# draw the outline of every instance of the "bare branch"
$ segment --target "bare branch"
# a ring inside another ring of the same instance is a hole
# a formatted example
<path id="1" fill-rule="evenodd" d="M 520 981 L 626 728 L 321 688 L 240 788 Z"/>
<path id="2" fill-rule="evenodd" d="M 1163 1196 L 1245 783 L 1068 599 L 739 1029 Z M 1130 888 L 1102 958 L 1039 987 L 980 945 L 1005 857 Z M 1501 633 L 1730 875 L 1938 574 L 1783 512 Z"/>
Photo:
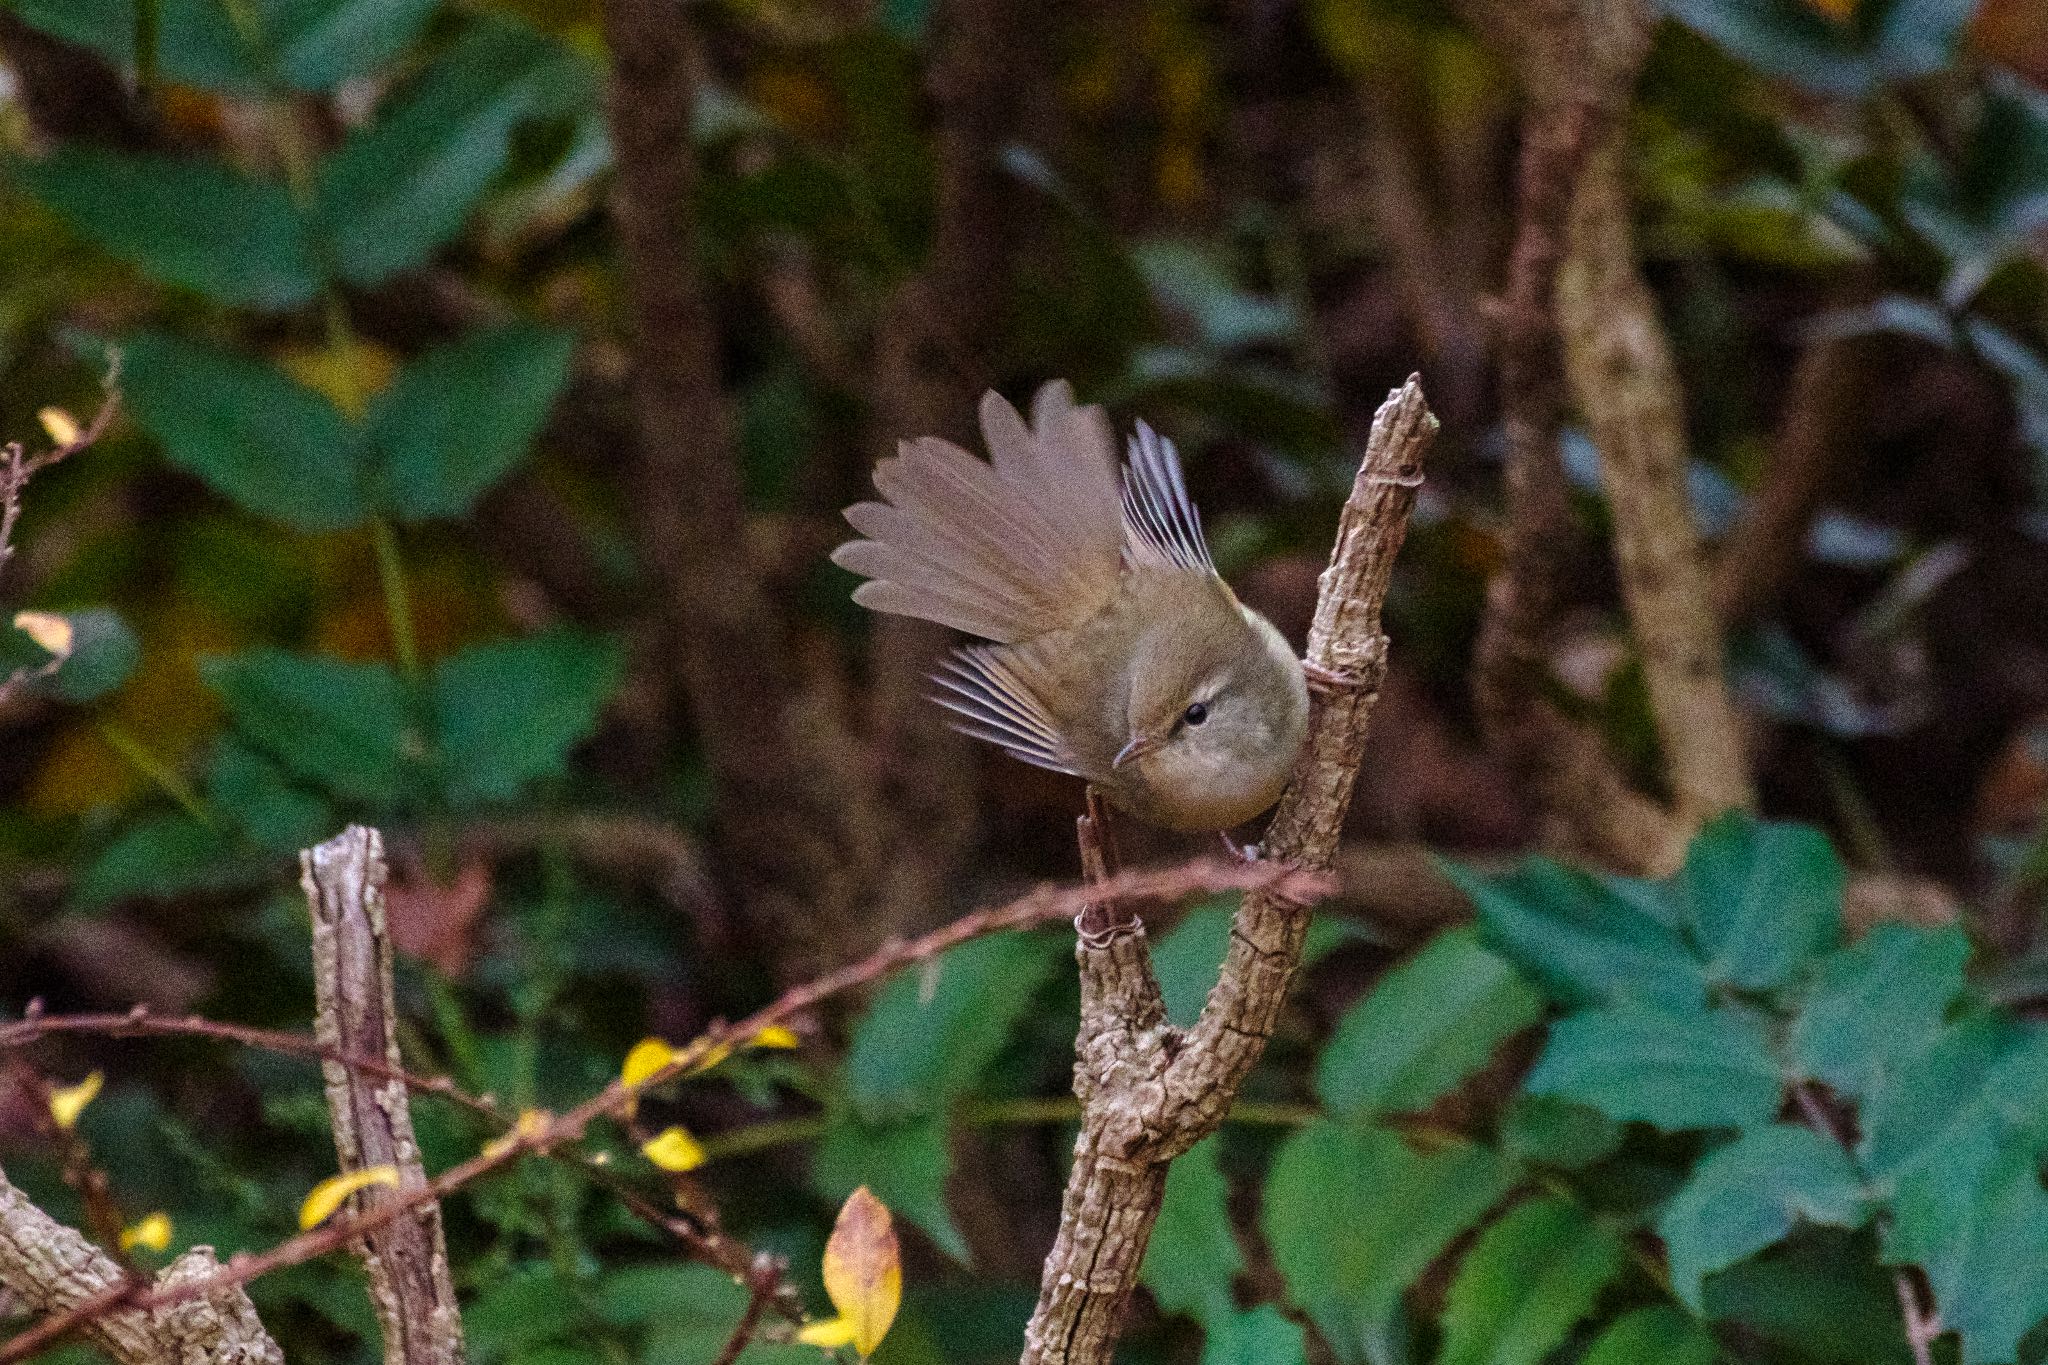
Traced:
<path id="1" fill-rule="evenodd" d="M 39 1310 L 64 1318 L 91 1304 L 104 1303 L 106 1308 L 80 1319 L 94 1343 L 123 1365 L 282 1365 L 284 1355 L 263 1328 L 246 1293 L 238 1285 L 209 1283 L 219 1270 L 211 1247 L 194 1247 L 159 1274 L 155 1288 L 183 1295 L 175 1306 L 110 1311 L 120 1298 L 137 1288 L 116 1261 L 77 1232 L 51 1219 L 0 1173 L 0 1285 Z M 186 1294 L 187 1286 L 206 1283 L 205 1290 Z"/>
<path id="2" fill-rule="evenodd" d="M 733 1024 L 712 1027 L 705 1036 L 707 1046 L 742 1042 L 769 1026 L 801 1016 L 826 999 L 863 986 L 904 965 L 924 961 L 972 939 L 995 933 L 1028 929 L 1074 917 L 1088 903 L 1103 896 L 1173 899 L 1196 893 L 1261 890 L 1298 905 L 1311 902 L 1331 890 L 1328 877 L 1279 863 L 1227 863 L 1205 860 L 1167 869 L 1114 875 L 1099 887 L 1045 886 L 1004 905 L 972 913 L 919 938 L 889 944 L 864 959 L 786 991 L 766 1007 Z M 507 1132 L 501 1140 L 421 1186 L 397 1191 L 372 1207 L 284 1241 L 261 1253 L 239 1253 L 217 1272 L 201 1280 L 147 1289 L 134 1284 L 113 1284 L 77 1302 L 0 1345 L 0 1365 L 27 1358 L 81 1326 L 119 1308 L 156 1309 L 237 1286 L 274 1271 L 324 1256 L 531 1153 L 544 1153 L 579 1140 L 593 1121 L 622 1114 L 636 1095 L 616 1080 L 577 1106 L 532 1125 Z M 691 1062 L 686 1054 L 641 1084 L 653 1086 L 681 1073 Z"/>
<path id="3" fill-rule="evenodd" d="M 393 995 L 392 948 L 386 928 L 383 889 L 387 871 L 377 831 L 353 825 L 336 837 L 301 854 L 302 882 L 311 912 L 317 1035 L 322 1044 L 348 1054 L 382 1056 L 394 1070 L 400 1066 Z M 361 1250 L 382 1332 L 386 1365 L 460 1365 L 465 1358 L 461 1318 L 452 1283 L 439 1204 L 428 1202 L 363 1239 Z M 344 1173 L 383 1166 L 397 1170 L 399 1191 L 422 1188 L 428 1182 L 413 1129 L 405 1083 L 395 1079 L 375 1079 L 332 1059 L 322 1064 L 340 1171 Z M 354 1197 L 370 1208 L 396 1194 L 391 1187 L 373 1186 Z"/>
<path id="4" fill-rule="evenodd" d="M 1219 1126 L 1274 1028 L 1299 961 L 1309 917 L 1288 887 L 1278 884 L 1246 894 L 1236 914 L 1224 963 L 1196 1025 L 1184 1035 L 1165 1021 L 1138 917 L 1091 910 L 1076 927 L 1083 996 L 1074 1086 L 1083 1103 L 1083 1119 L 1054 1246 L 1045 1260 L 1038 1306 L 1025 1332 L 1023 1365 L 1096 1365 L 1109 1361 L 1163 1195 L 1169 1163 Z M 1417 378 L 1412 377 L 1382 405 L 1343 516 L 1309 637 L 1308 662 L 1319 674 L 1342 681 L 1320 697 L 1294 777 L 1266 832 L 1265 857 L 1281 865 L 1321 871 L 1332 864 L 1388 654 L 1379 616 L 1421 479 L 1421 460 L 1437 430 Z M 1082 826 L 1084 860 L 1097 833 L 1091 821 Z M 1096 906 L 1113 899 L 1114 878 L 1102 884 Z"/>

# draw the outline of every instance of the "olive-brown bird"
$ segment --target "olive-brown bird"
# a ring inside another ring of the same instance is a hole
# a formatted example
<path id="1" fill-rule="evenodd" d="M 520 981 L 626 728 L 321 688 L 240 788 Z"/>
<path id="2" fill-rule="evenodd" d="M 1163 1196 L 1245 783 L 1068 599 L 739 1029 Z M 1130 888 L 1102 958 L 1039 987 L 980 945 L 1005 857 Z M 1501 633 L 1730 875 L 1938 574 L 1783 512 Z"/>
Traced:
<path id="1" fill-rule="evenodd" d="M 1309 701 L 1302 666 L 1273 624 L 1240 603 L 1216 572 L 1173 445 L 1140 422 L 1120 478 L 1111 428 L 1100 407 L 1078 405 L 1064 380 L 1037 391 L 1030 425 L 997 393 L 984 395 L 979 415 L 991 462 L 931 436 L 901 443 L 897 457 L 879 462 L 873 482 L 885 501 L 856 503 L 844 515 L 863 536 L 836 549 L 833 561 L 869 579 L 853 596 L 870 609 L 940 622 L 993 643 L 956 648 L 932 698 L 955 713 L 955 727 L 1038 766 L 1083 777 L 1125 812 L 1167 829 L 1214 831 L 1240 824 L 1271 806 L 1286 784 L 1306 729 Z"/>

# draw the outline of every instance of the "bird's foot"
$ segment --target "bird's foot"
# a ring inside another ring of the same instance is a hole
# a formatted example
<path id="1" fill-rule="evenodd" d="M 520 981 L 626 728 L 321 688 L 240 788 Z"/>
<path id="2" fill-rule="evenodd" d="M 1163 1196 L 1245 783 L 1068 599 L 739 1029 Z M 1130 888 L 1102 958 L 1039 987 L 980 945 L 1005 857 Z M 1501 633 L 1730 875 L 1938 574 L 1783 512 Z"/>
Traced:
<path id="1" fill-rule="evenodd" d="M 1237 860 L 1248 863 L 1255 863 L 1261 860 L 1263 856 L 1262 844 L 1254 843 L 1240 845 L 1232 839 L 1228 831 L 1219 831 L 1219 837 L 1229 854 Z"/>
<path id="2" fill-rule="evenodd" d="M 1300 662 L 1306 682 L 1311 691 L 1325 696 L 1364 689 L 1374 685 L 1372 680 L 1361 673 L 1344 670 L 1327 668 L 1305 659 Z"/>

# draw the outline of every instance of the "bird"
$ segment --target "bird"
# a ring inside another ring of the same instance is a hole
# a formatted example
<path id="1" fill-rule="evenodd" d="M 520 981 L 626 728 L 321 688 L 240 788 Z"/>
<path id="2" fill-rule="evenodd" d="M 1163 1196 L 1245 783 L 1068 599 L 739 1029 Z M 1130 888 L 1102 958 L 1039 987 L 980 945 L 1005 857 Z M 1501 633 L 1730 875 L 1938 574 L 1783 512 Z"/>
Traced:
<path id="1" fill-rule="evenodd" d="M 1181 832 L 1228 831 L 1270 808 L 1285 788 L 1308 726 L 1309 694 L 1303 666 L 1278 628 L 1239 600 L 1217 572 L 1173 443 L 1139 421 L 1120 469 L 1112 427 L 1100 406 L 1078 404 L 1067 381 L 1054 380 L 1037 389 L 1029 420 L 992 389 L 980 400 L 979 421 L 989 460 L 935 436 L 905 441 L 873 470 L 880 501 L 857 502 L 843 513 L 859 537 L 837 547 L 831 559 L 864 579 L 853 599 L 871 610 L 943 623 L 980 641 L 954 648 L 933 680 L 953 727 L 1026 763 L 1083 778 L 1116 808 L 1150 825 Z"/>

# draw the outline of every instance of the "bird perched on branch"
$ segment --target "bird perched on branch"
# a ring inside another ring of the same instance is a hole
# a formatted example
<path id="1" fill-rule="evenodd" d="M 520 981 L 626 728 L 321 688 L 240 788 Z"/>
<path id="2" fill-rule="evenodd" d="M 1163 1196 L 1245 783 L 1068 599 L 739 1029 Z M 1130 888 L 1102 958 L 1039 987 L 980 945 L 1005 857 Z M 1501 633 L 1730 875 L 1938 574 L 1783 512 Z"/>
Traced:
<path id="1" fill-rule="evenodd" d="M 1309 702 L 1303 667 L 1272 623 L 1240 603 L 1216 571 L 1172 444 L 1140 422 L 1120 474 L 1110 425 L 1100 407 L 1077 405 L 1067 382 L 1054 380 L 1037 391 L 1029 424 L 994 391 L 981 400 L 980 420 L 990 462 L 934 437 L 905 442 L 875 469 L 874 484 L 886 502 L 858 502 L 844 515 L 863 536 L 836 549 L 833 561 L 867 578 L 853 596 L 870 609 L 939 622 L 991 642 L 958 648 L 935 680 L 956 727 L 1036 766 L 1084 777 L 1123 811 L 1166 829 L 1214 831 L 1240 824 L 1270 807 L 1284 789 L 1305 733 Z"/>

